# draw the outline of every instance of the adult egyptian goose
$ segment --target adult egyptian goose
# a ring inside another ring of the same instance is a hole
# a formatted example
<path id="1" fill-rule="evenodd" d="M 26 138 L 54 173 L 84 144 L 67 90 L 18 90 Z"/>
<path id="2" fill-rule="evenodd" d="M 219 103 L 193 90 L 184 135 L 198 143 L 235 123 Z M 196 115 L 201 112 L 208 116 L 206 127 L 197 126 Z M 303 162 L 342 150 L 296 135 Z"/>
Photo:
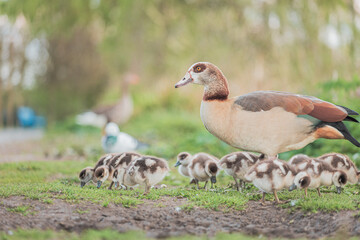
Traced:
<path id="1" fill-rule="evenodd" d="M 258 91 L 232 98 L 228 98 L 229 93 L 228 82 L 221 70 L 213 64 L 206 62 L 200 62 L 192 65 L 188 70 L 184 78 L 175 85 L 175 89 L 190 83 L 204 85 L 204 93 L 200 111 L 202 121 L 208 131 L 231 146 L 245 150 L 259 152 L 265 154 L 271 159 L 276 159 L 277 153 L 300 149 L 319 138 L 336 139 L 346 139 L 360 148 L 360 143 L 353 138 L 342 121 L 359 122 L 348 115 L 359 115 L 354 111 L 342 106 L 338 106 L 314 97 L 275 91 Z"/>

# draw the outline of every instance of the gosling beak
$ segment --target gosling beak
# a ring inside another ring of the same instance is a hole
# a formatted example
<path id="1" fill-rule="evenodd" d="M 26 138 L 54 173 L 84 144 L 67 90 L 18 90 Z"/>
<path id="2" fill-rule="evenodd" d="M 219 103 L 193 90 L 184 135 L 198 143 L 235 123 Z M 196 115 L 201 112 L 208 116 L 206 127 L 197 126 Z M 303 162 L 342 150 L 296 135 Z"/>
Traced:
<path id="1" fill-rule="evenodd" d="M 193 82 L 193 78 L 191 76 L 189 72 L 187 72 L 183 79 L 179 81 L 179 82 L 175 84 L 175 88 L 179 88 L 180 87 L 188 84 L 192 82 Z"/>
<path id="2" fill-rule="evenodd" d="M 119 184 L 118 182 L 115 182 L 114 185 L 115 188 L 118 188 Z"/>
<path id="3" fill-rule="evenodd" d="M 85 182 L 81 182 L 80 186 L 81 186 L 82 189 L 84 187 L 86 183 Z"/>
<path id="4" fill-rule="evenodd" d="M 337 193 L 340 194 L 342 190 L 342 188 L 340 187 L 336 187 Z"/>
<path id="5" fill-rule="evenodd" d="M 181 165 L 180 161 L 177 161 L 175 165 L 173 166 L 175 167 L 179 167 L 177 166 Z"/>
<path id="6" fill-rule="evenodd" d="M 216 183 L 216 176 L 213 176 L 210 178 L 211 182 L 212 183 Z"/>
<path id="7" fill-rule="evenodd" d="M 296 189 L 297 187 L 294 182 L 289 188 L 289 191 L 292 191 Z"/>
<path id="8" fill-rule="evenodd" d="M 101 181 L 97 181 L 97 188 L 100 188 L 102 184 L 102 182 Z"/>

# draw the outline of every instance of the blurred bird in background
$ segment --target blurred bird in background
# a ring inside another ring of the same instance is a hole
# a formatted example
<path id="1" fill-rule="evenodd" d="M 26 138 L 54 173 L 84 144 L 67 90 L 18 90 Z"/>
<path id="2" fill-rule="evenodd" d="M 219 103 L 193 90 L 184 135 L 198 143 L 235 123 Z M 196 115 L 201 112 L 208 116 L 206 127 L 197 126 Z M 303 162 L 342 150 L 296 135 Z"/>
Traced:
<path id="1" fill-rule="evenodd" d="M 111 122 L 122 125 L 126 123 L 131 117 L 133 113 L 133 102 L 130 90 L 130 85 L 136 85 L 139 81 L 139 75 L 132 73 L 127 73 L 124 77 L 122 84 L 122 94 L 120 99 L 114 104 L 110 105 L 106 105 L 97 107 L 90 111 L 85 112 L 81 114 L 77 115 L 76 120 L 77 124 L 82 125 L 89 125 L 99 127 L 103 127 L 106 123 Z"/>
<path id="2" fill-rule="evenodd" d="M 144 150 L 148 148 L 148 145 L 139 141 L 127 133 L 121 132 L 117 124 L 113 122 L 108 122 L 110 123 L 107 123 L 104 129 L 104 133 L 102 139 L 102 147 L 106 153 L 111 153 L 126 152 L 133 151 Z"/>

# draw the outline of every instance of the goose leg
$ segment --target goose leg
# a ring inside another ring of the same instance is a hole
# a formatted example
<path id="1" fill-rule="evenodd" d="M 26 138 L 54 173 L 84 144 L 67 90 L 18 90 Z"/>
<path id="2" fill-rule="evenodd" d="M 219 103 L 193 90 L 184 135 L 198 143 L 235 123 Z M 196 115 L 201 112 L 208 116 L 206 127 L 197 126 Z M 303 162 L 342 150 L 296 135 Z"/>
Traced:
<path id="1" fill-rule="evenodd" d="M 265 205 L 265 197 L 266 193 L 264 192 L 263 191 L 262 198 L 260 201 L 262 205 Z"/>
<path id="2" fill-rule="evenodd" d="M 277 194 L 276 190 L 273 191 L 275 197 L 276 203 L 279 204 L 280 202 L 278 197 Z"/>
<path id="3" fill-rule="evenodd" d="M 319 196 L 320 197 L 321 197 L 320 188 L 317 188 L 317 192 Z"/>
<path id="4" fill-rule="evenodd" d="M 149 193 L 151 185 L 150 187 L 149 183 L 147 179 L 145 182 L 145 190 L 144 195 L 147 195 Z"/>
<path id="5" fill-rule="evenodd" d="M 233 177 L 235 181 L 235 185 L 238 192 L 239 190 L 239 185 L 237 179 L 234 177 Z"/>
<path id="6" fill-rule="evenodd" d="M 206 188 L 208 181 L 206 181 L 204 187 L 205 191 L 206 189 Z"/>
<path id="7" fill-rule="evenodd" d="M 196 179 L 194 179 L 197 186 L 198 191 L 200 189 L 199 185 L 199 181 Z"/>

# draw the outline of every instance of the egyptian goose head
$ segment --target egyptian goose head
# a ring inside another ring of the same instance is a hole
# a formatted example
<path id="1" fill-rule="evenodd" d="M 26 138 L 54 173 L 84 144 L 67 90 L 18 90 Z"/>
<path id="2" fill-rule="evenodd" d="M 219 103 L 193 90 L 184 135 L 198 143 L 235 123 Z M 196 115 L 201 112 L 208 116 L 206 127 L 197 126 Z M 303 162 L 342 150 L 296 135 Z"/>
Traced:
<path id="1" fill-rule="evenodd" d="M 204 86 L 204 100 L 221 99 L 227 99 L 229 94 L 228 83 L 224 75 L 221 70 L 211 63 L 205 62 L 200 62 L 192 65 L 188 70 L 186 74 L 183 79 L 178 82 L 175 86 L 175 88 L 181 87 L 191 83 L 202 85 Z"/>

